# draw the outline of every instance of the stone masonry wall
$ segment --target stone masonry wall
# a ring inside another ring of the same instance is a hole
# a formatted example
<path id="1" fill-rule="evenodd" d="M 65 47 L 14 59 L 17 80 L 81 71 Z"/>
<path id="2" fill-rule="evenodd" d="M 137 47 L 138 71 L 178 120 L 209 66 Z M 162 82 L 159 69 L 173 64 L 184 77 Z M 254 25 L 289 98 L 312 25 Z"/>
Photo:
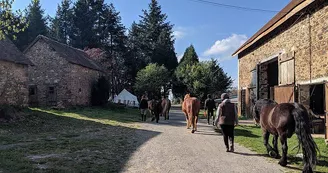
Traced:
<path id="1" fill-rule="evenodd" d="M 27 106 L 28 102 L 28 66 L 26 65 L 16 64 L 11 62 L 5 61 L 0 61 L 0 105 L 5 104 L 9 105 L 22 106 Z"/>
<path id="2" fill-rule="evenodd" d="M 72 96 L 68 89 L 68 83 L 65 78 L 69 75 L 69 62 L 62 58 L 53 50 L 43 40 L 40 40 L 24 54 L 36 65 L 29 68 L 29 85 L 36 85 L 37 89 L 37 98 L 39 106 L 48 106 L 47 99 L 47 94 L 49 86 L 53 86 L 56 88 L 57 102 L 58 105 L 65 105 L 69 104 L 69 98 Z"/>
<path id="3" fill-rule="evenodd" d="M 30 68 L 29 69 L 29 85 L 36 85 L 37 89 L 37 94 L 39 106 L 48 106 L 47 97 L 48 88 L 53 86 L 56 88 L 57 102 L 56 106 L 62 107 L 66 107 L 80 105 L 89 105 L 90 103 L 92 82 L 98 79 L 99 76 L 98 71 L 94 70 L 74 64 L 69 63 L 66 59 L 60 57 L 48 44 L 41 40 L 39 40 L 33 47 L 26 52 L 27 57 L 36 65 Z"/>
<path id="4" fill-rule="evenodd" d="M 77 105 L 90 105 L 91 93 L 92 86 L 93 82 L 97 81 L 99 77 L 99 73 L 98 71 L 82 67 L 82 66 L 71 64 L 70 70 L 69 83 L 69 89 L 71 92 L 72 97 L 70 99 L 72 104 Z"/>
<path id="5" fill-rule="evenodd" d="M 255 68 L 257 63 L 262 60 L 282 52 L 287 53 L 293 51 L 295 52 L 295 82 L 296 84 L 324 79 L 328 80 L 328 5 L 328 1 L 316 1 L 314 5 L 311 8 L 311 15 L 304 14 L 301 16 L 293 16 L 296 20 L 290 21 L 286 24 L 276 29 L 276 31 L 265 37 L 265 41 L 248 50 L 243 53 L 239 54 L 239 70 L 239 82 L 239 89 L 248 87 L 251 82 L 252 78 L 251 70 Z"/>
<path id="6" fill-rule="evenodd" d="M 248 87 L 251 81 L 251 70 L 255 68 L 256 64 L 260 61 L 266 58 L 276 54 L 282 51 L 286 52 L 295 51 L 295 79 L 296 83 L 309 80 L 328 76 L 328 51 L 328 1 L 317 6 L 317 11 L 313 11 L 309 18 L 306 14 L 299 18 L 299 19 L 294 25 L 287 28 L 280 28 L 281 32 L 273 36 L 263 44 L 239 59 L 239 69 L 244 69 L 239 71 L 239 88 Z"/>

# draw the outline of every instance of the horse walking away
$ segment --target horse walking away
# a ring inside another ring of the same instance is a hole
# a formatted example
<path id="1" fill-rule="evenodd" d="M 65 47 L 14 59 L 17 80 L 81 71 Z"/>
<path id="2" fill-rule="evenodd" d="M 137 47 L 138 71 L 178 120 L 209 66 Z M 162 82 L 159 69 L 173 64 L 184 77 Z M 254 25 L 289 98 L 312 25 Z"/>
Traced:
<path id="1" fill-rule="evenodd" d="M 156 123 L 160 122 L 159 121 L 159 118 L 161 117 L 159 117 L 162 112 L 162 110 L 161 101 L 157 100 L 156 100 L 152 99 L 154 100 L 148 101 L 148 108 L 150 112 L 153 117 L 152 116 L 152 120 L 153 122 L 156 118 Z"/>
<path id="2" fill-rule="evenodd" d="M 307 109 L 303 105 L 296 103 L 283 103 L 279 104 L 274 101 L 266 99 L 261 99 L 255 103 L 252 111 L 255 121 L 260 124 L 263 131 L 264 144 L 267 150 L 268 154 L 272 157 L 279 158 L 278 143 L 278 137 L 282 145 L 282 156 L 279 162 L 281 166 L 287 166 L 287 153 L 288 149 L 287 142 L 287 138 L 291 138 L 294 133 L 295 132 L 299 141 L 299 147 L 301 146 L 303 153 L 303 161 L 304 165 L 303 169 L 303 173 L 312 173 L 317 161 L 317 154 L 318 148 L 311 135 L 309 115 Z M 273 149 L 268 142 L 270 133 L 274 136 L 273 139 Z"/>
<path id="3" fill-rule="evenodd" d="M 171 106 L 171 102 L 168 98 L 164 98 L 161 103 L 162 109 L 162 117 L 163 115 L 165 120 L 169 120 L 169 113 Z"/>
<path id="4" fill-rule="evenodd" d="M 191 133 L 193 133 L 198 130 L 197 129 L 198 116 L 200 109 L 200 101 L 195 97 L 190 97 L 190 94 L 186 94 L 188 95 L 185 95 L 184 100 L 182 106 L 182 110 L 185 115 L 187 123 L 187 128 L 188 130 L 191 126 L 192 125 L 193 127 Z"/>

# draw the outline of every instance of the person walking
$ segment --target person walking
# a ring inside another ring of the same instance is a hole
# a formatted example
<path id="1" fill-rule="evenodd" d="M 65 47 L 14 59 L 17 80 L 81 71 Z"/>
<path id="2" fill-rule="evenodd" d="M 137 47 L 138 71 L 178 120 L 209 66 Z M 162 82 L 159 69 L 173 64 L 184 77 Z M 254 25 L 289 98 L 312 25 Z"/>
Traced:
<path id="1" fill-rule="evenodd" d="M 148 107 L 148 103 L 147 99 L 145 95 L 143 95 L 140 102 L 139 107 L 142 119 L 142 121 L 146 121 L 147 111 Z"/>
<path id="2" fill-rule="evenodd" d="M 214 111 L 216 108 L 215 109 L 216 105 L 215 107 L 215 101 L 212 99 L 210 93 L 209 95 L 208 93 L 207 98 L 205 101 L 205 105 L 204 106 L 205 110 L 205 114 L 207 110 L 207 117 L 208 125 L 210 125 L 210 119 L 212 115 L 213 118 L 213 127 L 214 125 L 214 119 L 215 121 Z"/>
<path id="3" fill-rule="evenodd" d="M 215 121 L 215 125 L 216 127 L 219 122 L 223 135 L 224 139 L 224 143 L 226 147 L 226 151 L 229 152 L 234 152 L 234 127 L 239 124 L 238 123 L 238 117 L 236 108 L 235 104 L 231 103 L 230 98 L 229 100 L 229 95 L 225 93 L 224 92 L 221 96 L 222 103 L 218 106 L 217 112 L 217 116 Z M 230 148 L 229 150 L 229 145 L 228 138 L 230 142 Z"/>

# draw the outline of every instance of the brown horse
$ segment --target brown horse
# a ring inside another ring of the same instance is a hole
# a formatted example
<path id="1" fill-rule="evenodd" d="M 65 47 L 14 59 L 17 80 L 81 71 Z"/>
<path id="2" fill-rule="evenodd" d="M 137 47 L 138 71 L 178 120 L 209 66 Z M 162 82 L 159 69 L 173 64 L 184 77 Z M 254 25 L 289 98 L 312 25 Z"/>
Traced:
<path id="1" fill-rule="evenodd" d="M 161 103 L 162 109 L 162 117 L 163 115 L 165 120 L 169 120 L 169 113 L 171 106 L 171 101 L 169 99 L 165 98 L 164 98 Z"/>
<path id="2" fill-rule="evenodd" d="M 192 133 L 193 133 L 198 130 L 197 129 L 198 116 L 200 109 L 200 102 L 197 98 L 193 97 L 190 97 L 190 94 L 186 94 L 188 95 L 185 95 L 184 100 L 182 106 L 182 110 L 184 113 L 186 118 L 187 124 L 187 128 L 188 130 L 191 126 L 192 124 L 193 128 L 191 132 Z"/>
<path id="3" fill-rule="evenodd" d="M 282 145 L 282 156 L 279 162 L 281 166 L 287 166 L 287 153 L 288 149 L 287 142 L 287 138 L 290 138 L 295 132 L 298 138 L 301 148 L 302 146 L 304 167 L 303 170 L 304 173 L 312 173 L 317 160 L 317 152 L 318 148 L 311 135 L 310 130 L 310 124 L 309 117 L 308 113 L 306 109 L 303 105 L 296 103 L 286 103 L 278 104 L 271 100 L 265 99 L 257 101 L 253 108 L 253 115 L 256 122 L 260 124 L 263 131 L 264 144 L 270 156 L 278 158 L 279 157 L 279 153 L 277 145 L 278 143 L 278 136 Z M 273 149 L 268 142 L 269 136 L 271 134 L 274 136 L 273 141 Z"/>
<path id="4" fill-rule="evenodd" d="M 148 101 L 148 109 L 153 117 L 152 120 L 153 122 L 156 118 L 156 123 L 158 123 L 160 118 L 161 117 L 159 117 L 162 111 L 161 101 L 153 99 L 154 100 Z"/>

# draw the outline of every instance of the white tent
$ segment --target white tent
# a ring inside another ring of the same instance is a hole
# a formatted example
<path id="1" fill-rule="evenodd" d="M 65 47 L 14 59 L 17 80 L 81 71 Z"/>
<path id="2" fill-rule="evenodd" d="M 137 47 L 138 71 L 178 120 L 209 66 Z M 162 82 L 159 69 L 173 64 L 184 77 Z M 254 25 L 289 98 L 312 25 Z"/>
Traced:
<path id="1" fill-rule="evenodd" d="M 125 89 L 122 92 L 115 97 L 113 102 L 116 103 L 120 103 L 124 104 L 128 106 L 134 107 L 138 107 L 139 105 L 139 103 L 137 97 Z"/>

